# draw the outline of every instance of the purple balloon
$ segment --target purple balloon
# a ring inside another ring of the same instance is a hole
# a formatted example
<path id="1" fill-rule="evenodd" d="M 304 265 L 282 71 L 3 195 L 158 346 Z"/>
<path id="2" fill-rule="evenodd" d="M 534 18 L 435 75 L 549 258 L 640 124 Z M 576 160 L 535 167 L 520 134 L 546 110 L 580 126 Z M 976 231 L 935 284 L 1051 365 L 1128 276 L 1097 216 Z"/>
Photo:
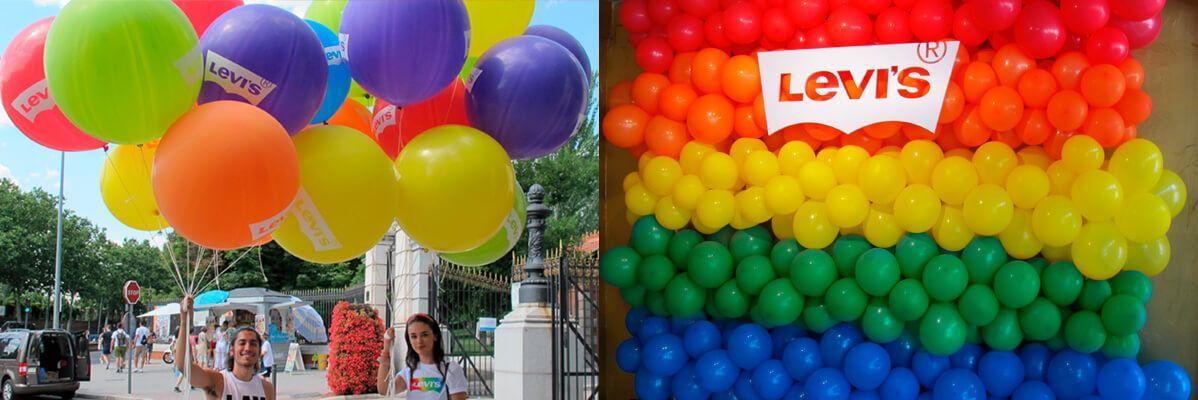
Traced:
<path id="1" fill-rule="evenodd" d="M 546 25 L 535 25 L 527 28 L 523 35 L 540 36 L 551 40 L 561 45 L 571 52 L 582 67 L 584 71 L 584 76 L 589 80 L 592 75 L 589 58 L 580 42 L 574 37 L 567 32 L 557 27 Z"/>
<path id="2" fill-rule="evenodd" d="M 588 86 L 581 66 L 568 49 L 544 37 L 524 35 L 504 40 L 485 52 L 476 63 L 468 81 L 467 113 L 473 126 L 495 138 L 513 159 L 529 159 L 547 155 L 563 145 L 577 129 L 585 115 Z"/>
<path id="3" fill-rule="evenodd" d="M 342 15 L 340 31 L 353 79 L 369 93 L 399 107 L 417 104 L 437 94 L 455 79 L 466 61 L 470 34 L 470 23 L 463 0 L 384 1 L 372 0 L 350 0 L 346 5 Z"/>
<path id="4" fill-rule="evenodd" d="M 328 69 L 322 45 L 313 30 L 303 20 L 291 13 L 273 6 L 256 4 L 238 7 L 225 13 L 211 24 L 199 42 L 205 64 L 204 79 L 198 99 L 199 104 L 222 100 L 232 100 L 250 103 L 268 112 L 292 135 L 305 128 L 315 115 L 323 99 L 328 77 Z"/>

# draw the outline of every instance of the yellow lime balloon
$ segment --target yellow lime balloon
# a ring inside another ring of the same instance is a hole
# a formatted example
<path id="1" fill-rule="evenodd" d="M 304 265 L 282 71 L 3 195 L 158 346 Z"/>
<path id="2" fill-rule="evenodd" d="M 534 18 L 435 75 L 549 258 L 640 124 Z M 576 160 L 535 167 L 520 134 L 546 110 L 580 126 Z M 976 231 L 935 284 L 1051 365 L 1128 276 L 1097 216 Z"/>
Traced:
<path id="1" fill-rule="evenodd" d="M 942 208 L 942 214 L 940 220 L 932 229 L 933 236 L 939 246 L 948 251 L 958 251 L 964 248 L 975 236 L 973 232 L 969 229 L 964 220 L 963 210 L 956 207 L 946 206 Z"/>
<path id="2" fill-rule="evenodd" d="M 770 211 L 778 215 L 793 214 L 796 209 L 800 206 L 805 199 L 802 191 L 797 179 L 788 175 L 779 175 L 772 177 L 765 187 L 766 191 L 766 204 Z"/>
<path id="3" fill-rule="evenodd" d="M 1032 229 L 1031 222 L 1031 211 L 1026 209 L 1020 209 L 1016 208 L 1011 221 L 1003 231 L 999 233 L 998 237 L 1004 248 L 1009 255 L 1015 258 L 1024 259 L 1028 259 L 1037 255 L 1043 247 L 1043 243 L 1037 238 Z"/>
<path id="4" fill-rule="evenodd" d="M 510 252 L 517 245 L 526 225 L 527 197 L 518 181 L 515 193 L 515 201 L 511 212 L 505 220 L 501 229 L 490 239 L 482 245 L 474 249 L 460 253 L 442 253 L 438 255 L 443 259 L 464 266 L 481 266 L 495 262 Z"/>
<path id="5" fill-rule="evenodd" d="M 396 174 L 390 159 L 372 140 L 351 128 L 329 125 L 306 129 L 293 138 L 299 162 L 300 188 L 295 200 L 279 227 L 273 234 L 275 242 L 292 254 L 307 261 L 318 263 L 337 263 L 358 257 L 375 245 L 391 226 L 396 212 L 398 189 Z"/>
<path id="6" fill-rule="evenodd" d="M 741 138 L 734 141 L 727 153 L 733 158 L 738 169 L 743 167 L 744 162 L 751 153 L 758 151 L 768 151 L 768 149 L 764 142 L 758 139 L 750 138 Z"/>
<path id="7" fill-rule="evenodd" d="M 1081 174 L 1074 180 L 1071 190 L 1071 198 L 1082 214 L 1089 221 L 1102 221 L 1109 220 L 1122 205 L 1124 198 L 1123 190 L 1115 176 L 1108 172 L 1100 170 L 1090 170 Z"/>
<path id="8" fill-rule="evenodd" d="M 768 221 L 773 215 L 766 203 L 767 189 L 760 187 L 752 187 L 742 191 L 739 195 L 741 197 L 736 200 L 737 206 L 740 210 L 740 214 L 749 224 L 759 224 Z"/>
<path id="9" fill-rule="evenodd" d="M 764 150 L 757 150 L 749 154 L 744 160 L 742 169 L 745 181 L 750 185 L 755 186 L 764 186 L 774 177 L 780 173 L 780 169 L 778 160 L 774 153 Z"/>
<path id="10" fill-rule="evenodd" d="M 786 175 L 797 176 L 800 167 L 805 163 L 815 158 L 815 154 L 812 148 L 807 143 L 800 141 L 791 141 L 782 146 L 779 150 L 777 156 L 781 173 Z"/>
<path id="11" fill-rule="evenodd" d="M 694 210 L 701 195 L 709 189 L 702 184 L 699 177 L 695 175 L 685 175 L 678 180 L 679 181 L 675 184 L 672 196 L 674 205 L 687 210 Z"/>
<path id="12" fill-rule="evenodd" d="M 1049 178 L 1050 186 L 1050 194 L 1057 195 L 1070 196 L 1073 183 L 1078 175 L 1070 169 L 1061 161 L 1051 162 L 1045 171 Z"/>
<path id="13" fill-rule="evenodd" d="M 906 231 L 918 233 L 925 232 L 932 228 L 940 218 L 942 204 L 933 189 L 923 184 L 913 184 L 903 189 L 896 198 L 893 207 L 897 223 Z"/>
<path id="14" fill-rule="evenodd" d="M 677 181 L 683 175 L 682 170 L 677 161 L 669 157 L 663 156 L 657 156 L 649 160 L 644 170 L 643 183 L 646 189 L 659 196 L 667 196 L 673 193 L 673 187 Z"/>
<path id="15" fill-rule="evenodd" d="M 825 204 L 817 201 L 809 201 L 802 204 L 795 213 L 793 220 L 793 232 L 800 245 L 808 249 L 822 249 L 830 245 L 836 237 L 839 231 L 829 220 Z"/>
<path id="16" fill-rule="evenodd" d="M 887 212 L 875 209 L 871 209 L 863 225 L 864 235 L 871 244 L 877 247 L 887 248 L 896 245 L 898 241 L 904 232 L 897 222 L 895 215 Z"/>
<path id="17" fill-rule="evenodd" d="M 833 168 L 827 163 L 817 160 L 813 160 L 806 163 L 800 168 L 798 178 L 799 182 L 804 194 L 808 197 L 818 200 L 822 200 L 826 197 L 828 193 L 837 183 Z"/>
<path id="18" fill-rule="evenodd" d="M 470 28 L 469 55 L 477 57 L 502 40 L 522 34 L 531 20 L 536 2 L 532 0 L 466 0 L 465 3 L 470 20 Z"/>
<path id="19" fill-rule="evenodd" d="M 838 152 L 839 148 L 834 146 L 832 147 L 825 147 L 820 150 L 817 154 L 816 159 L 817 160 L 831 166 Z"/>
<path id="20" fill-rule="evenodd" d="M 1156 275 L 1163 271 L 1167 265 L 1171 255 L 1171 245 L 1166 235 L 1151 241 L 1141 243 L 1133 242 L 1129 242 L 1127 263 L 1124 267 L 1125 270 L 1139 271 L 1151 277 Z"/>
<path id="21" fill-rule="evenodd" d="M 1115 276 L 1125 265 L 1128 255 L 1128 242 L 1118 231 L 1115 225 L 1107 220 L 1102 222 L 1090 222 L 1085 225 L 1071 246 L 1072 259 L 1081 273 L 1089 279 L 1098 280 L 1105 280 Z"/>
<path id="22" fill-rule="evenodd" d="M 462 252 L 482 245 L 500 229 L 514 202 L 515 176 L 510 159 L 499 143 L 486 134 L 473 128 L 457 125 L 445 125 L 428 130 L 411 141 L 395 161 L 399 175 L 399 197 L 397 217 L 399 224 L 413 239 L 430 249 L 441 252 Z"/>
<path id="23" fill-rule="evenodd" d="M 1186 186 L 1179 176 L 1174 172 L 1170 170 L 1165 170 L 1156 184 L 1149 192 L 1161 198 L 1169 207 L 1171 212 L 1171 216 L 1177 216 L 1184 208 L 1186 204 L 1187 192 Z"/>
<path id="24" fill-rule="evenodd" d="M 1121 234 L 1131 241 L 1138 242 L 1150 242 L 1166 234 L 1171 224 L 1171 216 L 1169 207 L 1161 198 L 1149 193 L 1138 193 L 1129 196 L 1115 214 L 1114 221 Z"/>
<path id="25" fill-rule="evenodd" d="M 679 162 L 685 174 L 697 174 L 700 168 L 701 163 L 704 157 L 708 154 L 716 150 L 709 145 L 698 141 L 690 141 L 684 145 L 679 154 Z"/>
<path id="26" fill-rule="evenodd" d="M 1027 209 L 1032 209 L 1043 198 L 1050 193 L 1050 179 L 1043 169 L 1034 165 L 1020 165 L 1011 171 L 1006 180 L 1005 187 L 1016 207 Z"/>
<path id="27" fill-rule="evenodd" d="M 698 222 L 705 226 L 719 229 L 731 223 L 736 212 L 735 200 L 732 192 L 725 190 L 708 190 L 699 197 L 694 214 Z"/>
<path id="28" fill-rule="evenodd" d="M 898 158 L 887 155 L 878 155 L 868 159 L 860 166 L 858 179 L 858 183 L 865 195 L 871 202 L 884 204 L 892 202 L 898 194 L 907 184 L 907 176 Z"/>
<path id="29" fill-rule="evenodd" d="M 1072 243 L 1079 233 L 1082 226 L 1082 216 L 1069 198 L 1059 195 L 1050 195 L 1041 200 L 1034 209 L 1031 222 L 1033 231 L 1039 240 L 1047 246 L 1058 247 Z"/>
<path id="30" fill-rule="evenodd" d="M 690 220 L 691 216 L 691 212 L 675 205 L 673 200 L 669 197 L 661 197 L 658 201 L 654 210 L 654 214 L 659 224 L 668 229 L 673 230 L 683 229 Z"/>
<path id="31" fill-rule="evenodd" d="M 870 157 L 869 153 L 861 147 L 855 146 L 845 146 L 837 151 L 832 160 L 832 165 L 838 182 L 843 184 L 846 183 L 857 183 L 860 168 Z"/>
<path id="32" fill-rule="evenodd" d="M 869 201 L 859 187 L 854 184 L 840 184 L 829 191 L 825 201 L 829 221 L 838 228 L 848 228 L 861 224 L 868 214 L 870 207 Z"/>
<path id="33" fill-rule="evenodd" d="M 104 202 L 111 214 L 124 224 L 134 229 L 145 231 L 155 231 L 169 227 L 169 223 L 160 215 L 151 184 L 151 170 L 157 146 L 157 140 L 143 145 L 118 145 L 108 155 L 101 170 L 101 194 Z"/>
<path id="34" fill-rule="evenodd" d="M 716 152 L 711 152 L 704 157 L 700 165 L 698 174 L 704 185 L 712 189 L 725 190 L 729 190 L 734 188 L 738 181 L 738 166 L 734 159 L 728 154 Z"/>
<path id="35" fill-rule="evenodd" d="M 966 197 L 963 207 L 963 211 L 966 225 L 976 234 L 991 236 L 1000 233 L 1010 223 L 1014 210 L 1013 202 L 1007 192 L 1001 187 L 995 184 L 985 183 L 974 188 Z"/>
<path id="36" fill-rule="evenodd" d="M 645 188 L 643 184 L 637 183 L 625 191 L 625 205 L 632 214 L 639 216 L 648 215 L 652 212 L 658 200 L 658 197 Z"/>
<path id="37" fill-rule="evenodd" d="M 942 150 L 936 143 L 926 140 L 916 140 L 907 143 L 901 150 L 899 158 L 908 176 L 908 180 L 913 183 L 928 185 L 931 183 L 932 172 L 936 165 L 944 158 L 944 154 Z"/>
<path id="38" fill-rule="evenodd" d="M 1101 145 L 1093 138 L 1087 135 L 1074 135 L 1067 140 L 1063 146 L 1061 152 L 1061 161 L 1072 171 L 1079 174 L 1091 170 L 1100 168 L 1105 158 L 1105 153 Z"/>
<path id="39" fill-rule="evenodd" d="M 1036 166 L 1045 171 L 1053 161 L 1042 147 L 1038 146 L 1027 146 L 1017 152 L 1021 164 L 1024 164 Z"/>
<path id="40" fill-rule="evenodd" d="M 946 157 L 934 168 L 931 179 L 932 187 L 945 204 L 956 206 L 962 204 L 966 196 L 978 183 L 978 175 L 974 166 L 968 159 L 961 157 Z"/>
<path id="41" fill-rule="evenodd" d="M 793 229 L 794 218 L 794 214 L 787 214 L 785 215 L 777 215 L 771 219 L 771 229 L 775 236 L 780 240 L 794 239 L 795 237 Z"/>
<path id="42" fill-rule="evenodd" d="M 1163 157 L 1158 147 L 1153 143 L 1145 139 L 1137 138 L 1122 144 L 1115 150 L 1110 159 L 1109 171 L 1118 179 L 1126 193 L 1131 194 L 1146 192 L 1156 185 L 1162 174 L 1163 169 Z"/>
<path id="43" fill-rule="evenodd" d="M 636 184 L 641 184 L 640 174 L 636 172 L 632 172 L 627 174 L 622 182 L 622 189 L 626 191 Z"/>
<path id="44" fill-rule="evenodd" d="M 1063 246 L 1048 246 L 1046 244 L 1040 253 L 1050 262 L 1065 261 L 1072 261 L 1071 246 L 1067 245 Z"/>
<path id="45" fill-rule="evenodd" d="M 976 150 L 972 158 L 972 162 L 977 172 L 979 178 L 979 182 L 983 184 L 995 184 L 1000 185 L 1004 184 L 1007 176 L 1018 164 L 1018 158 L 1012 149 L 1006 143 L 994 141 L 985 143 Z"/>

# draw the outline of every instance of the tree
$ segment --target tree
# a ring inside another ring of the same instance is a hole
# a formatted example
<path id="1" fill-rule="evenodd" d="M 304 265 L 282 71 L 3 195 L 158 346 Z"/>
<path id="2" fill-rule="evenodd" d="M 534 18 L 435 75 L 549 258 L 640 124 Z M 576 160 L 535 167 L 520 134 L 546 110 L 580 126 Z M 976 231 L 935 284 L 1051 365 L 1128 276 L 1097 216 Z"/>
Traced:
<path id="1" fill-rule="evenodd" d="M 289 253 L 276 243 L 270 242 L 252 250 L 252 253 L 236 265 L 221 274 L 219 286 L 223 288 L 250 287 L 257 286 L 286 291 L 326 288 L 342 288 L 351 285 L 357 276 L 363 274 L 364 266 L 361 258 L 334 264 L 319 264 L 305 261 Z M 226 260 L 231 261 L 234 255 L 230 253 L 225 253 Z"/>
<path id="2" fill-rule="evenodd" d="M 23 192 L 13 182 L 0 178 L 0 244 L 0 281 L 7 285 L 15 294 L 45 293 L 52 287 L 57 223 L 56 200 L 43 190 L 36 188 L 28 192 Z M 19 318 L 26 299 L 19 294 L 16 299 Z"/>

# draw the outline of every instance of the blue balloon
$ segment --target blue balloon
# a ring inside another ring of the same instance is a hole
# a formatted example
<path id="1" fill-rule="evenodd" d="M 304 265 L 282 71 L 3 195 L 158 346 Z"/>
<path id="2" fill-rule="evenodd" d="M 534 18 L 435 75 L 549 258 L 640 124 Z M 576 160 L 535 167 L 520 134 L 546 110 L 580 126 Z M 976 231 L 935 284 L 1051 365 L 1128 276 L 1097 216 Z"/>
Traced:
<path id="1" fill-rule="evenodd" d="M 857 327 L 849 323 L 841 323 L 826 330 L 820 340 L 820 348 L 823 359 L 825 365 L 832 367 L 840 368 L 843 364 L 844 357 L 848 350 L 864 340 L 862 333 Z"/>
<path id="2" fill-rule="evenodd" d="M 801 338 L 789 343 L 783 353 L 782 359 L 787 371 L 794 380 L 799 381 L 803 381 L 814 371 L 824 366 L 820 353 L 819 345 L 814 339 L 808 338 Z"/>
<path id="3" fill-rule="evenodd" d="M 993 396 L 1002 397 L 1010 396 L 1025 378 L 1024 367 L 1018 356 L 1010 352 L 990 351 L 981 358 L 978 368 L 979 375 L 988 392 Z"/>
<path id="4" fill-rule="evenodd" d="M 760 364 L 753 372 L 751 378 L 751 382 L 757 395 L 764 399 L 771 400 L 777 400 L 783 398 L 792 385 L 793 381 L 780 360 L 770 359 Z"/>
<path id="5" fill-rule="evenodd" d="M 920 385 L 916 377 L 912 371 L 906 368 L 900 367 L 891 371 L 884 381 L 879 389 L 879 393 L 882 400 L 913 400 L 917 398 L 920 392 Z"/>
<path id="6" fill-rule="evenodd" d="M 671 389 L 674 398 L 679 400 L 706 399 L 711 395 L 708 391 L 699 386 L 693 368 L 693 364 L 687 364 L 672 377 L 671 384 Z"/>
<path id="7" fill-rule="evenodd" d="M 932 397 L 931 392 L 924 392 L 920 394 L 920 396 L 916 399 L 921 400 L 932 400 Z"/>
<path id="8" fill-rule="evenodd" d="M 551 40 L 565 47 L 575 58 L 581 65 L 588 80 L 591 78 L 592 71 L 589 58 L 580 42 L 570 34 L 563 30 L 556 27 L 545 25 L 535 25 L 527 28 L 523 35 L 540 36 Z"/>
<path id="9" fill-rule="evenodd" d="M 657 335 L 669 333 L 669 322 L 664 318 L 656 316 L 647 316 L 643 321 L 637 335 L 642 341 L 644 341 Z"/>
<path id="10" fill-rule="evenodd" d="M 684 344 L 686 352 L 693 358 L 697 358 L 710 351 L 719 348 L 721 336 L 719 329 L 716 325 L 709 321 L 698 321 L 687 328 L 684 335 Z"/>
<path id="11" fill-rule="evenodd" d="M 1025 380 L 1032 380 L 1041 381 L 1045 380 L 1045 375 L 1047 366 L 1052 354 L 1048 348 L 1039 343 L 1033 343 L 1023 346 L 1019 352 L 1019 356 L 1024 364 Z"/>
<path id="12" fill-rule="evenodd" d="M 1046 384 L 1040 381 L 1025 381 L 1016 389 L 1010 400 L 1057 400 L 1051 388 Z"/>
<path id="13" fill-rule="evenodd" d="M 1097 377 L 1097 388 L 1100 395 L 1108 399 L 1140 399 L 1146 391 L 1146 378 L 1140 367 L 1135 360 L 1123 358 L 1111 361 L 1105 364 L 1100 370 Z"/>
<path id="14" fill-rule="evenodd" d="M 630 334 L 634 336 L 638 335 L 638 333 L 645 319 L 649 316 L 649 312 L 643 308 L 632 308 L 627 313 L 625 319 L 625 327 Z"/>
<path id="15" fill-rule="evenodd" d="M 715 350 L 703 355 L 696 361 L 693 369 L 700 386 L 706 390 L 713 392 L 725 392 L 731 389 L 739 376 L 741 371 L 733 362 L 725 350 Z"/>
<path id="16" fill-rule="evenodd" d="M 771 332 L 771 338 L 773 345 L 772 358 L 780 359 L 785 349 L 789 343 L 800 338 L 806 337 L 806 333 L 801 327 L 791 324 L 776 327 Z"/>
<path id="17" fill-rule="evenodd" d="M 732 389 L 717 393 L 713 393 L 711 396 L 711 400 L 737 400 L 734 392 Z"/>
<path id="18" fill-rule="evenodd" d="M 676 374 L 687 363 L 688 358 L 681 339 L 671 334 L 662 334 L 653 337 L 643 344 L 642 351 L 642 357 L 644 365 L 649 371 L 657 375 L 668 376 Z"/>
<path id="19" fill-rule="evenodd" d="M 321 43 L 328 66 L 328 81 L 320 106 L 310 124 L 314 124 L 326 121 L 338 110 L 346 99 L 349 91 L 351 79 L 348 63 L 344 60 L 344 52 L 341 46 L 338 35 L 327 27 L 315 21 L 306 20 L 307 24 L 313 29 Z"/>
<path id="20" fill-rule="evenodd" d="M 1094 395 L 1088 395 L 1078 399 L 1081 400 L 1104 400 L 1104 399 L 1098 396 Z"/>
<path id="21" fill-rule="evenodd" d="M 977 364 L 983 354 L 983 349 L 978 345 L 970 343 L 966 343 L 956 352 L 950 355 L 950 361 L 953 368 L 958 368 L 967 369 L 976 372 L 977 370 Z"/>
<path id="22" fill-rule="evenodd" d="M 635 391 L 638 397 L 643 400 L 655 400 L 659 399 L 664 400 L 670 396 L 671 392 L 670 383 L 670 377 L 657 375 L 646 371 L 640 371 L 635 375 L 634 385 Z"/>
<path id="23" fill-rule="evenodd" d="M 1191 381 L 1184 369 L 1175 363 L 1168 361 L 1155 361 L 1144 365 L 1143 370 L 1147 384 L 1146 399 L 1157 399 L 1170 400 L 1189 399 L 1192 391 Z"/>
<path id="24" fill-rule="evenodd" d="M 986 393 L 981 380 L 972 372 L 966 369 L 954 368 L 943 373 L 936 381 L 933 389 L 932 400 L 986 400 Z"/>
<path id="25" fill-rule="evenodd" d="M 670 332 L 677 336 L 683 337 L 687 329 L 692 325 L 701 320 L 695 316 L 689 317 L 680 317 L 676 316 L 670 318 Z"/>
<path id="26" fill-rule="evenodd" d="M 794 383 L 789 390 L 784 398 L 786 400 L 804 400 L 808 399 L 808 398 L 802 384 Z"/>
<path id="27" fill-rule="evenodd" d="M 852 393 L 850 397 L 851 400 L 880 400 L 880 396 L 877 392 L 873 391 L 857 391 Z"/>
<path id="28" fill-rule="evenodd" d="M 918 344 L 916 337 L 908 331 L 904 331 L 899 338 L 884 345 L 890 357 L 892 365 L 896 367 L 910 367 L 912 358 L 917 350 Z"/>
<path id="29" fill-rule="evenodd" d="M 756 394 L 751 381 L 751 372 L 746 370 L 742 372 L 734 387 L 734 392 L 738 400 L 760 400 L 762 398 Z"/>
<path id="30" fill-rule="evenodd" d="M 1074 399 L 1095 392 L 1098 367 L 1093 357 L 1086 354 L 1082 354 L 1070 349 L 1064 349 L 1051 359 L 1046 372 L 1046 381 L 1058 398 L 1067 399 Z"/>
<path id="31" fill-rule="evenodd" d="M 745 324 L 738 327 L 730 333 L 727 348 L 732 361 L 739 367 L 743 369 L 752 369 L 770 357 L 773 348 L 769 333 L 762 326 L 755 324 Z"/>
<path id="32" fill-rule="evenodd" d="M 641 345 L 638 339 L 634 338 L 629 338 L 620 343 L 616 350 L 616 359 L 618 367 L 625 372 L 632 373 L 636 372 L 639 368 L 641 364 L 641 356 L 642 352 Z"/>
<path id="33" fill-rule="evenodd" d="M 851 390 L 850 385 L 839 370 L 831 368 L 821 368 L 810 375 L 804 385 L 804 389 L 809 399 L 816 400 L 845 400 L 849 398 Z"/>
<path id="34" fill-rule="evenodd" d="M 930 353 L 924 350 L 919 350 L 915 355 L 912 362 L 912 370 L 915 375 L 922 386 L 931 388 L 940 376 L 943 373 L 950 368 L 950 361 L 947 357 L 937 356 Z"/>
<path id="35" fill-rule="evenodd" d="M 866 342 L 857 345 L 850 349 L 845 358 L 844 363 L 845 376 L 849 383 L 857 389 L 864 390 L 874 390 L 883 383 L 891 369 L 890 357 L 881 346 L 872 342 Z"/>

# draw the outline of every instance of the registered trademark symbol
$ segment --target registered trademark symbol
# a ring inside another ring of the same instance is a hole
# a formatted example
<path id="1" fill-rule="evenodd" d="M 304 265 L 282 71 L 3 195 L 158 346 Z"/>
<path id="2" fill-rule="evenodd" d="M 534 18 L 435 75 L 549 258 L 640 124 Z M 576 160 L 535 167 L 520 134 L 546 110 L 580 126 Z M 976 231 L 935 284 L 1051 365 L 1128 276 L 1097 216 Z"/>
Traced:
<path id="1" fill-rule="evenodd" d="M 923 63 L 932 64 L 938 63 L 945 57 L 948 51 L 948 46 L 946 41 L 941 41 L 937 42 L 927 42 L 919 43 L 917 47 L 917 55 Z"/>

